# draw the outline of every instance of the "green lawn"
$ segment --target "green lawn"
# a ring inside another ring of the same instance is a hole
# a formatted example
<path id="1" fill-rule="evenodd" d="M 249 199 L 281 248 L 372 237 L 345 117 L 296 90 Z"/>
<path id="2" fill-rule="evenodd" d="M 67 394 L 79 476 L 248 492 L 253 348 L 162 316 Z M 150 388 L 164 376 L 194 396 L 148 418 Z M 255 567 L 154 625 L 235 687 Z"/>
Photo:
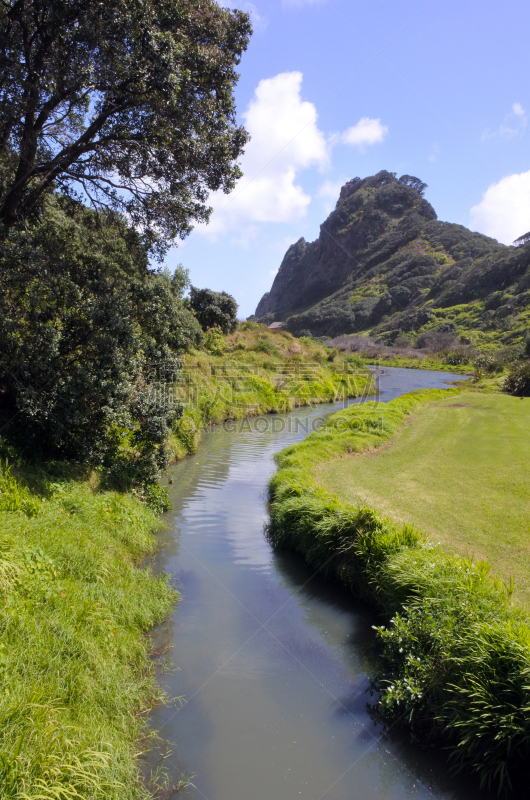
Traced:
<path id="1" fill-rule="evenodd" d="M 388 443 L 365 454 L 348 456 L 321 463 L 315 470 L 317 480 L 344 501 L 356 504 L 363 502 L 397 521 L 412 522 L 449 549 L 489 561 L 494 572 L 505 579 L 515 579 L 515 597 L 530 607 L 530 401 L 499 394 L 483 394 L 467 391 L 456 396 L 421 407 L 409 420 L 406 426 Z"/>

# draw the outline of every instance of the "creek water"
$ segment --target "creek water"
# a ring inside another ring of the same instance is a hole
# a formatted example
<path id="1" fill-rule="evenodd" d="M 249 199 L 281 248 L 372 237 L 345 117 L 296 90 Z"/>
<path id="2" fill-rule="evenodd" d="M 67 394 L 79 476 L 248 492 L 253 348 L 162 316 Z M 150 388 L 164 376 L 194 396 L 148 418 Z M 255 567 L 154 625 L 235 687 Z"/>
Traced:
<path id="1" fill-rule="evenodd" d="M 159 647 L 169 647 L 176 670 L 159 676 L 169 695 L 182 697 L 182 703 L 154 709 L 149 722 L 171 746 L 171 753 L 162 763 L 174 779 L 191 774 L 193 784 L 178 795 L 195 800 L 402 800 L 408 797 L 465 800 L 481 797 L 472 784 L 449 777 L 446 761 L 409 744 L 408 736 L 384 731 L 368 712 L 368 657 L 376 614 L 337 586 L 316 575 L 295 555 L 271 550 L 264 531 L 267 520 L 267 482 L 274 470 L 273 453 L 302 438 L 339 406 L 331 404 L 219 426 L 205 434 L 198 453 L 172 468 L 171 504 L 155 567 L 173 574 L 183 597 L 170 620 L 156 631 Z M 458 376 L 434 372 L 386 368 L 378 380 L 381 402 L 419 388 L 443 388 Z"/>

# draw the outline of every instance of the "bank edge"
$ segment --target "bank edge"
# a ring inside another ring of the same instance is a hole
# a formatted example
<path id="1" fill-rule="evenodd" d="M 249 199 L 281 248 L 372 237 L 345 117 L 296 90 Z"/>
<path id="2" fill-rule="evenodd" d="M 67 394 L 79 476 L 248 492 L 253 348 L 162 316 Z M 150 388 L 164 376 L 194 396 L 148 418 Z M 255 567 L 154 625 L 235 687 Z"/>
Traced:
<path id="1" fill-rule="evenodd" d="M 419 406 L 458 394 L 458 389 L 416 391 L 386 404 L 371 402 L 352 406 L 329 417 L 325 426 L 276 455 L 278 470 L 270 481 L 270 539 L 275 547 L 300 553 L 316 571 L 339 580 L 349 590 L 378 608 L 385 624 L 376 628 L 378 671 L 373 683 L 380 715 L 387 725 L 407 725 L 416 738 L 446 746 L 454 770 L 476 773 L 482 785 L 506 797 L 528 778 L 530 759 L 530 626 L 525 612 L 511 603 L 511 590 L 491 574 L 489 566 L 445 551 L 413 526 L 395 524 L 370 507 L 344 504 L 316 482 L 311 468 L 333 458 L 362 452 L 387 442 Z"/>

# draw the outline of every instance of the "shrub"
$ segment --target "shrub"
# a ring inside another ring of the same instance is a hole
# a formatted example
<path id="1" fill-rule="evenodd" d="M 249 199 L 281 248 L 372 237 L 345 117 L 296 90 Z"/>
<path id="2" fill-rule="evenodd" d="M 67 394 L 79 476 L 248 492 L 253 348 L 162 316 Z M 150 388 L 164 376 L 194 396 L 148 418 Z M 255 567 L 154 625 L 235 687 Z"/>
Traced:
<path id="1" fill-rule="evenodd" d="M 417 346 L 421 349 L 425 349 L 432 353 L 434 353 L 454 347 L 456 340 L 456 334 L 457 328 L 455 324 L 451 322 L 445 322 L 421 334 L 417 340 Z"/>
<path id="2" fill-rule="evenodd" d="M 460 365 L 464 365 L 469 363 L 469 357 L 466 353 L 459 351 L 449 351 L 444 357 L 443 363 L 449 365 L 455 366 Z"/>
<path id="3" fill-rule="evenodd" d="M 161 514 L 171 509 L 171 504 L 169 500 L 169 493 L 167 487 L 162 487 L 157 484 L 150 484 L 134 491 L 134 494 L 152 510 L 157 515 Z"/>
<path id="4" fill-rule="evenodd" d="M 477 373 L 495 374 L 503 371 L 504 367 L 504 361 L 495 354 L 489 354 L 481 353 L 474 359 L 473 364 Z"/>
<path id="5" fill-rule="evenodd" d="M 511 369 L 503 384 L 503 391 L 515 396 L 522 397 L 530 397 L 530 361 L 517 364 Z"/>
<path id="6" fill-rule="evenodd" d="M 262 352 L 270 356 L 280 357 L 281 353 L 274 343 L 264 338 L 260 337 L 257 342 L 252 349 L 257 352 Z"/>
<path id="7" fill-rule="evenodd" d="M 207 351 L 213 355 L 222 356 L 226 348 L 226 344 L 222 334 L 222 329 L 218 327 L 214 327 L 207 330 L 204 339 L 204 346 Z"/>
<path id="8" fill-rule="evenodd" d="M 396 338 L 393 343 L 396 348 L 410 348 L 412 345 L 412 340 L 410 336 L 404 333 L 400 333 Z"/>

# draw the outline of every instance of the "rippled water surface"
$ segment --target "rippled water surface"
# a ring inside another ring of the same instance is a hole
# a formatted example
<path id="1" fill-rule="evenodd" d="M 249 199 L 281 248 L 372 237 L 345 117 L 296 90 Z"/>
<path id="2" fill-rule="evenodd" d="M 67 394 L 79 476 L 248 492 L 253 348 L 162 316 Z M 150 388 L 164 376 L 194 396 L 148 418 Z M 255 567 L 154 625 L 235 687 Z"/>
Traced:
<path id="1" fill-rule="evenodd" d="M 472 788 L 447 777 L 446 765 L 392 734 L 386 738 L 367 712 L 366 652 L 373 635 L 374 614 L 344 592 L 314 575 L 296 556 L 272 552 L 265 536 L 267 482 L 274 469 L 273 454 L 291 442 L 300 440 L 325 414 L 339 409 L 332 404 L 226 426 L 204 435 L 199 453 L 176 466 L 172 472 L 171 500 L 173 504 L 156 566 L 176 575 L 183 596 L 171 620 L 157 631 L 160 646 L 168 645 L 178 670 L 159 677 L 170 695 L 183 697 L 183 705 L 155 709 L 150 722 L 171 745 L 172 754 L 163 763 L 174 777 L 193 774 L 193 785 L 179 796 L 201 800 L 374 800 L 378 798 L 429 798 L 461 800 L 478 797 Z M 379 379 L 380 401 L 385 401 L 421 387 L 443 387 L 453 377 L 442 373 L 387 368 Z"/>

